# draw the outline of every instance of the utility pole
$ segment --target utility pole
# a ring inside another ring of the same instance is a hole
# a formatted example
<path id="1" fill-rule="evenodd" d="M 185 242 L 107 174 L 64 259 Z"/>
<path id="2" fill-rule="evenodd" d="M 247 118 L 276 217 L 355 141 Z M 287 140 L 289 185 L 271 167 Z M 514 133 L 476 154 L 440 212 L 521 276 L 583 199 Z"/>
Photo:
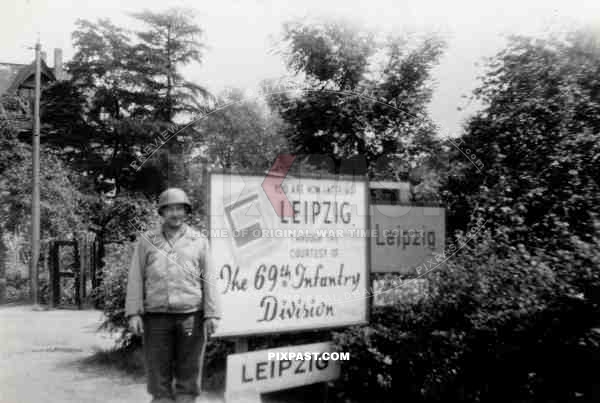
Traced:
<path id="1" fill-rule="evenodd" d="M 38 262 L 40 250 L 40 182 L 39 178 L 40 152 L 40 106 L 41 84 L 41 45 L 38 38 L 35 48 L 35 84 L 33 134 L 32 157 L 33 184 L 32 195 L 32 214 L 31 251 L 32 249 L 30 272 L 30 296 L 35 309 L 39 305 L 38 292 Z"/>

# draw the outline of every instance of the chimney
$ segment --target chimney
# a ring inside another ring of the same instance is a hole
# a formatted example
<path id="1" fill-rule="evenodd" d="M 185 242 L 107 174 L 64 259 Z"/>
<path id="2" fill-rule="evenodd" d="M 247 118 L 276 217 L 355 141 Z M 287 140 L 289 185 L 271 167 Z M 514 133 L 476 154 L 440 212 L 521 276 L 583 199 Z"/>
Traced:
<path id="1" fill-rule="evenodd" d="M 63 79 L 63 73 L 62 54 L 62 50 L 58 48 L 54 48 L 54 72 L 56 79 L 60 81 L 61 80 Z"/>

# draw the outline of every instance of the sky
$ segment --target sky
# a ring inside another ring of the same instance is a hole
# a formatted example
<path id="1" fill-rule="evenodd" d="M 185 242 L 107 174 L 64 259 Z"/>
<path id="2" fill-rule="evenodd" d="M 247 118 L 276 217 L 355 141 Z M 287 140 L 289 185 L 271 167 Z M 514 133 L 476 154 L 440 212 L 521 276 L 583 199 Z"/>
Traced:
<path id="1" fill-rule="evenodd" d="M 248 0 L 244 1 L 222 0 L 210 2 L 183 0 L 105 0 L 92 2 L 83 0 L 4 0 L 0 5 L 0 62 L 27 63 L 33 60 L 34 54 L 32 47 L 38 36 L 52 66 L 53 48 L 62 48 L 65 62 L 74 54 L 71 37 L 77 19 L 109 18 L 116 24 L 133 29 L 137 28 L 134 21 L 128 14 L 146 9 L 158 11 L 174 6 L 193 8 L 197 11 L 195 20 L 204 31 L 204 41 L 207 46 L 202 64 L 186 66 L 183 70 L 185 77 L 216 92 L 228 87 L 238 87 L 255 91 L 259 82 L 266 78 L 282 77 L 287 74 L 282 58 L 270 51 L 280 34 L 283 22 L 296 18 L 343 17 L 383 32 L 435 32 L 442 35 L 447 42 L 447 49 L 432 73 L 434 93 L 429 109 L 432 117 L 439 127 L 441 136 L 455 136 L 460 133 L 464 120 L 478 108 L 468 98 L 484 71 L 485 58 L 492 56 L 502 49 L 509 34 L 520 34 L 538 36 L 567 31 L 581 24 L 600 28 L 600 0 L 534 0 L 470 1 L 392 0 L 285 0 Z"/>

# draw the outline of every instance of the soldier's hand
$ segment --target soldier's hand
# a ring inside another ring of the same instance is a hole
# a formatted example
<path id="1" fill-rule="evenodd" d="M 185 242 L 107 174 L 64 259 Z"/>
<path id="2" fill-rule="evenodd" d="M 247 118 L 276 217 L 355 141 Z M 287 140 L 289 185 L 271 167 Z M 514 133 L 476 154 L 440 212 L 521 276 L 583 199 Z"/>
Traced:
<path id="1" fill-rule="evenodd" d="M 207 337 L 209 337 L 217 330 L 218 324 L 218 319 L 214 318 L 209 318 L 204 321 L 204 330 L 207 335 Z"/>
<path id="2" fill-rule="evenodd" d="M 143 323 L 142 319 L 140 315 L 133 315 L 129 318 L 128 322 L 130 330 L 136 335 L 138 335 L 138 336 L 143 334 Z"/>

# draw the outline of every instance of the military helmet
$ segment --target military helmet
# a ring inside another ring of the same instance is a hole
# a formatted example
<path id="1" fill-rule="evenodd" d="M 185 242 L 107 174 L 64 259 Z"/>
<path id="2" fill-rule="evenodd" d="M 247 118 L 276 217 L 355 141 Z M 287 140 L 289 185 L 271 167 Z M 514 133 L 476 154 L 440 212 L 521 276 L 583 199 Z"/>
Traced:
<path id="1" fill-rule="evenodd" d="M 160 214 L 162 208 L 168 205 L 177 204 L 183 204 L 187 207 L 188 211 L 191 211 L 191 204 L 188 197 L 185 192 L 181 189 L 177 188 L 168 188 L 160 194 L 158 204 L 158 210 Z"/>

